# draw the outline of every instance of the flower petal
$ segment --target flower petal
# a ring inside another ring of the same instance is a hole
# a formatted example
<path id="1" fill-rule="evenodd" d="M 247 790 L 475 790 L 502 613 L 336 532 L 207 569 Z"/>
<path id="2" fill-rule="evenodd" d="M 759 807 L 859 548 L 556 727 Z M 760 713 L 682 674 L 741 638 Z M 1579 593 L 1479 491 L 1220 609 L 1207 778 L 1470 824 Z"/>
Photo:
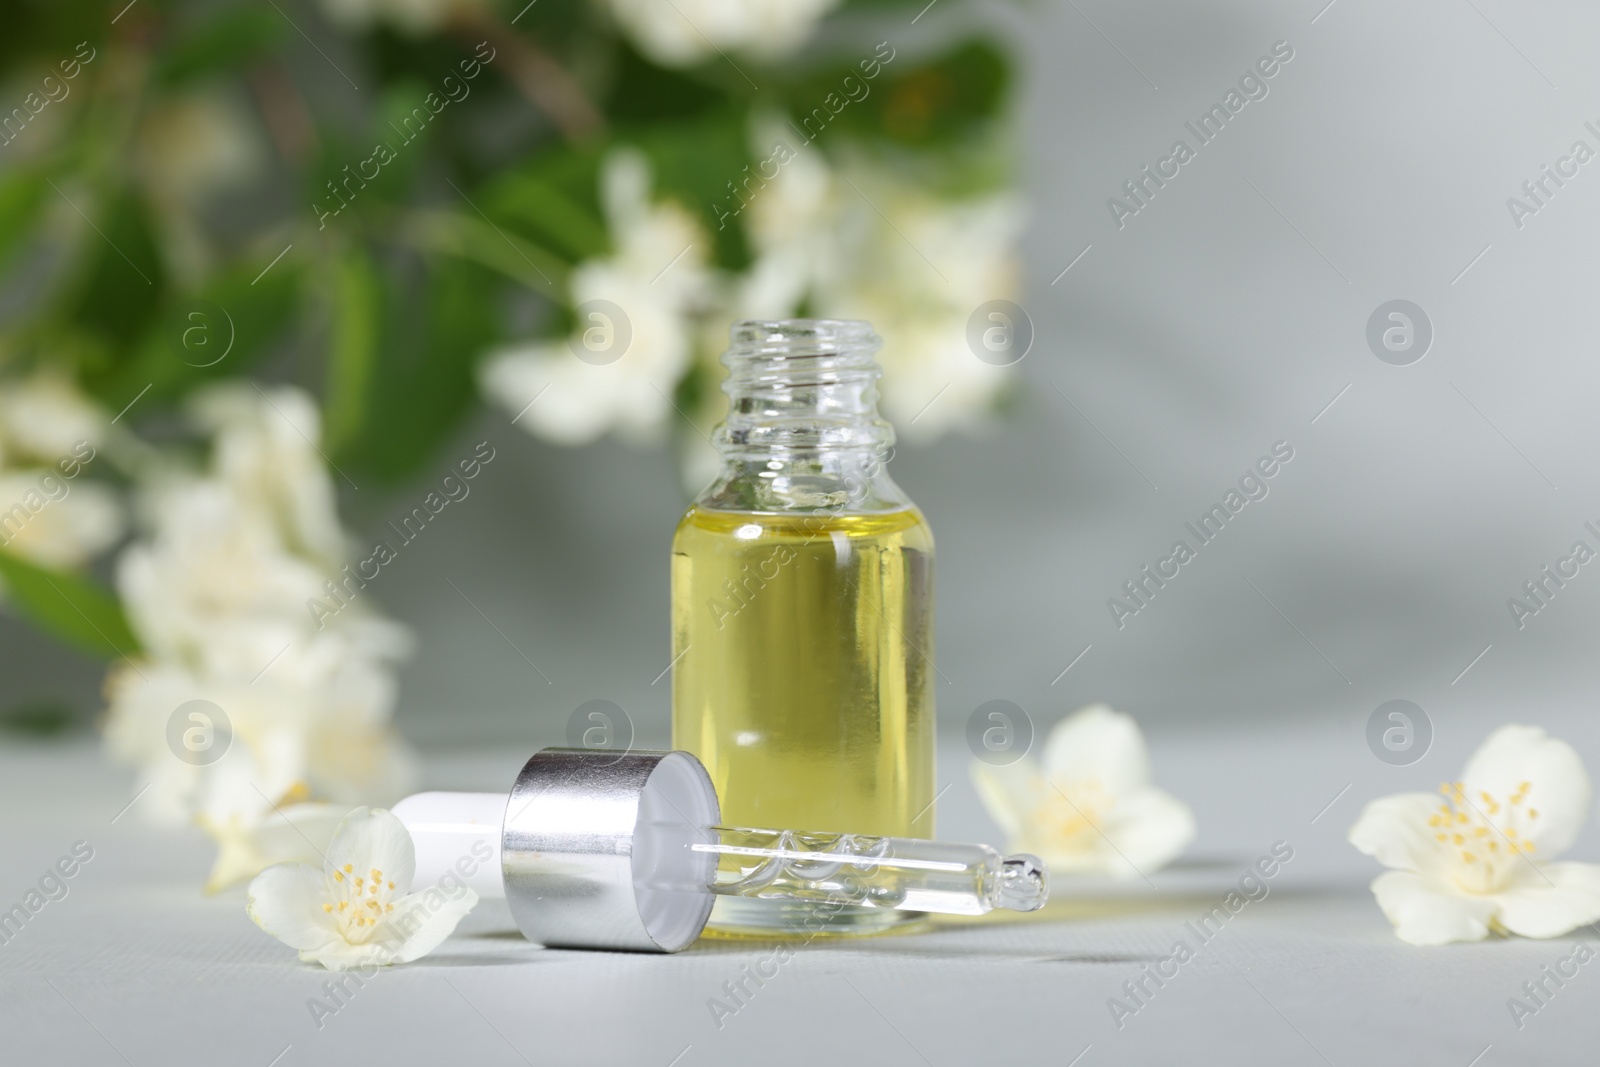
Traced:
<path id="1" fill-rule="evenodd" d="M 1179 854 L 1196 836 L 1196 823 L 1192 811 L 1186 804 L 1164 791 L 1154 787 L 1147 787 L 1120 799 L 1103 829 L 1109 844 L 1114 850 L 1108 860 L 1111 873 L 1126 876 L 1146 875 L 1164 866 Z"/>
<path id="2" fill-rule="evenodd" d="M 350 809 L 343 805 L 308 802 L 288 805 L 263 814 L 258 820 L 248 821 L 237 815 L 219 824 L 202 815 L 197 818 L 201 826 L 218 844 L 219 852 L 203 890 L 210 894 L 249 878 L 272 864 L 290 862 L 313 863 L 324 854 L 338 826 Z"/>
<path id="3" fill-rule="evenodd" d="M 1008 841 L 1016 842 L 1026 834 L 1028 817 L 1038 802 L 1040 783 L 1037 767 L 1032 760 L 1024 758 L 1009 766 L 992 766 L 977 760 L 971 766 L 971 777 L 981 801 Z"/>
<path id="4" fill-rule="evenodd" d="M 1435 831 L 1427 821 L 1440 807 L 1440 798 L 1428 793 L 1405 793 L 1379 798 L 1368 804 L 1348 833 L 1348 841 L 1362 852 L 1376 858 L 1387 867 L 1426 873 L 1438 865 L 1441 855 L 1434 838 Z"/>
<path id="5" fill-rule="evenodd" d="M 1518 792 L 1522 783 L 1531 783 L 1516 824 L 1523 837 L 1537 843 L 1537 858 L 1553 858 L 1571 846 L 1587 819 L 1592 801 L 1591 781 L 1577 752 L 1565 741 L 1548 737 L 1541 727 L 1513 724 L 1501 727 L 1491 734 L 1469 760 L 1462 777 L 1467 800 L 1474 805 L 1482 805 L 1481 792 L 1490 793 L 1502 807 L 1502 814 L 1493 820 L 1503 825 L 1509 797 Z M 1529 808 L 1538 813 L 1536 818 L 1527 818 Z"/>
<path id="6" fill-rule="evenodd" d="M 383 945 L 373 942 L 354 944 L 340 938 L 325 945 L 301 951 L 300 958 L 303 962 L 316 963 L 331 971 L 342 971 L 360 968 L 374 968 L 394 962 Z"/>
<path id="7" fill-rule="evenodd" d="M 1423 876 L 1407 871 L 1390 871 L 1378 876 L 1371 884 L 1371 889 L 1381 910 L 1394 926 L 1396 935 L 1405 943 L 1421 946 L 1434 946 L 1460 941 L 1478 941 L 1487 936 L 1497 905 L 1492 898 L 1465 895 L 1447 890 Z"/>
<path id="8" fill-rule="evenodd" d="M 432 886 L 426 891 L 412 894 L 395 901 L 394 910 L 370 941 L 354 944 L 341 940 L 301 953 L 302 961 L 318 963 L 330 970 L 338 971 L 411 962 L 432 951 L 452 933 L 461 919 L 473 909 L 479 898 L 475 891 L 464 887 L 453 894 Z"/>
<path id="9" fill-rule="evenodd" d="M 1548 938 L 1561 936 L 1578 927 L 1600 920 L 1600 865 L 1572 862 L 1565 862 L 1526 868 L 1516 876 L 1511 886 L 1495 896 L 1500 909 L 1498 919 L 1511 932 L 1530 938 Z"/>
<path id="10" fill-rule="evenodd" d="M 329 877 L 349 864 L 353 875 L 365 878 L 372 868 L 381 869 L 386 880 L 391 881 L 402 891 L 409 889 L 415 873 L 415 847 L 410 835 L 401 821 L 386 809 L 361 807 L 353 810 L 340 825 L 327 850 L 327 871 Z"/>
<path id="11" fill-rule="evenodd" d="M 435 886 L 423 892 L 414 893 L 396 902 L 396 909 L 386 926 L 397 931 L 410 931 L 396 944 L 391 945 L 393 952 L 392 962 L 401 963 L 409 962 L 429 953 L 451 935 L 461 919 L 474 908 L 479 898 L 474 890 L 466 887 L 451 894 Z"/>
<path id="12" fill-rule="evenodd" d="M 1116 797 L 1150 784 L 1150 763 L 1144 738 L 1134 718 L 1097 703 L 1081 709 L 1060 722 L 1051 730 L 1042 756 L 1045 772 L 1052 781 L 1066 783 L 1097 781 L 1103 790 Z"/>
<path id="13" fill-rule="evenodd" d="M 254 878 L 248 887 L 247 914 L 263 931 L 301 952 L 323 948 L 333 942 L 343 943 L 332 917 L 323 911 L 325 901 L 323 875 L 310 864 L 287 863 L 269 867 Z"/>

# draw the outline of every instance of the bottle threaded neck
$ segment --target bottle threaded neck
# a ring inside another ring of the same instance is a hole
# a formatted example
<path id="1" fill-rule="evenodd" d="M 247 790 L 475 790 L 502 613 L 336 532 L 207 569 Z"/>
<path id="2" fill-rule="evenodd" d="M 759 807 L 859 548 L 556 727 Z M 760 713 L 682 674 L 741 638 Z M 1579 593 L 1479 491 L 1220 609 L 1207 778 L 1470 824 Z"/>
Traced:
<path id="1" fill-rule="evenodd" d="M 847 319 L 740 320 L 730 329 L 730 346 L 722 359 L 729 372 L 722 386 L 729 399 L 727 419 L 714 430 L 713 441 L 727 455 L 887 448 L 894 440 L 893 428 L 877 414 L 877 383 L 881 371 L 873 357 L 882 344 L 869 323 Z"/>

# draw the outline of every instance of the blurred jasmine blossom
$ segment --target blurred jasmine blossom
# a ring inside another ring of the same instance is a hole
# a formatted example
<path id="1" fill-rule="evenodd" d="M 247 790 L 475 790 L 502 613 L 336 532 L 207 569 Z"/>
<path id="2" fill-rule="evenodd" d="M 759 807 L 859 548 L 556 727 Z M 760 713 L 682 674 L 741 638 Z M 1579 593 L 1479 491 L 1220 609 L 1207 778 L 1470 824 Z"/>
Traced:
<path id="1" fill-rule="evenodd" d="M 144 530 L 118 561 L 116 586 L 142 653 L 114 667 L 106 687 L 110 705 L 105 731 L 112 755 L 136 766 L 149 793 L 139 803 L 144 816 L 163 822 L 197 821 L 225 842 L 282 818 L 278 805 L 305 798 L 353 803 L 372 797 L 398 798 L 411 782 L 412 758 L 390 725 L 395 696 L 394 666 L 408 653 L 409 637 L 403 628 L 357 603 L 324 621 L 307 610 L 308 601 L 323 597 L 347 556 L 329 474 L 317 455 L 318 415 L 309 398 L 294 389 L 225 385 L 198 394 L 193 405 L 198 423 L 213 430 L 210 462 L 199 472 L 174 468 L 152 477 L 139 493 Z M 228 746 L 214 759 L 187 759 L 175 747 L 171 722 L 176 710 L 198 699 L 215 707 L 226 720 Z"/>
<path id="2" fill-rule="evenodd" d="M 514 414 L 526 410 L 519 422 L 531 432 L 560 444 L 584 444 L 613 429 L 637 440 L 659 439 L 673 408 L 668 392 L 692 363 L 694 318 L 709 306 L 713 282 L 704 265 L 705 238 L 693 216 L 672 202 L 651 202 L 649 165 L 642 153 L 618 148 L 606 159 L 601 173 L 602 199 L 614 253 L 578 264 L 570 276 L 570 297 L 581 313 L 572 336 L 501 351 L 486 364 L 482 380 L 488 394 Z M 603 300 L 617 310 L 584 310 Z"/>
<path id="3" fill-rule="evenodd" d="M 0 521 L 0 552 L 56 570 L 77 570 L 110 547 L 123 535 L 123 512 L 114 490 L 81 475 L 104 446 L 108 427 L 105 417 L 63 377 L 47 371 L 28 380 L 0 384 Z M 0 590 L 5 586 L 0 571 Z"/>
<path id="4" fill-rule="evenodd" d="M 1091 705 L 1062 720 L 1050 731 L 1040 762 L 1027 758 L 1003 767 L 974 761 L 971 774 L 985 807 L 1007 836 L 1010 849 L 1038 854 L 1057 873 L 1106 874 L 1129 879 L 1147 875 L 1171 862 L 1194 838 L 1197 827 L 1190 807 L 1152 784 L 1149 756 L 1142 734 L 1132 717 L 1103 705 Z"/>
<path id="5" fill-rule="evenodd" d="M 673 0 L 601 0 L 640 51 L 656 62 L 675 67 L 687 66 L 704 60 L 723 49 L 769 60 L 795 50 L 807 40 L 816 22 L 840 0 Z"/>

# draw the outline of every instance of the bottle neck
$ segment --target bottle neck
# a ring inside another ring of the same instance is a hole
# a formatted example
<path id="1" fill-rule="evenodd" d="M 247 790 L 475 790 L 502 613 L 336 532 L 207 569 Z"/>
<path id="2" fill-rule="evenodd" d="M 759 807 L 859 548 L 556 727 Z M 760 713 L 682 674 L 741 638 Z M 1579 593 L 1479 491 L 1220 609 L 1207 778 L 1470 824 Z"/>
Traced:
<path id="1" fill-rule="evenodd" d="M 698 503 L 705 506 L 737 510 L 819 510 L 880 511 L 910 506 L 884 470 L 895 439 L 893 428 L 878 414 L 876 384 L 882 372 L 873 358 L 881 343 L 868 323 L 831 320 L 740 321 L 731 330 L 731 344 L 722 361 L 729 370 L 722 387 L 729 397 L 727 419 L 713 431 L 713 442 L 725 458 L 724 472 Z"/>

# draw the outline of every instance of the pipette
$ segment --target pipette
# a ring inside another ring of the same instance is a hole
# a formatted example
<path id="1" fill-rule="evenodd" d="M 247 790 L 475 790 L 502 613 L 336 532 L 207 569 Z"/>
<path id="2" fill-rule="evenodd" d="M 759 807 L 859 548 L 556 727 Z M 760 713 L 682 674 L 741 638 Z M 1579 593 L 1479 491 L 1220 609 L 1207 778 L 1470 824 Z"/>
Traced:
<path id="1" fill-rule="evenodd" d="M 551 748 L 537 753 L 525 765 L 510 794 L 425 792 L 405 799 L 393 809 L 412 835 L 417 855 L 416 886 L 454 877 L 486 897 L 504 897 L 523 935 L 546 946 L 675 952 L 699 937 L 717 895 L 978 916 L 997 908 L 1028 912 L 1043 907 L 1047 894 L 1045 865 L 1031 854 L 1004 856 L 988 846 L 845 833 L 722 827 L 715 789 L 701 763 L 689 753 Z M 814 933 L 799 919 L 792 934 Z"/>

